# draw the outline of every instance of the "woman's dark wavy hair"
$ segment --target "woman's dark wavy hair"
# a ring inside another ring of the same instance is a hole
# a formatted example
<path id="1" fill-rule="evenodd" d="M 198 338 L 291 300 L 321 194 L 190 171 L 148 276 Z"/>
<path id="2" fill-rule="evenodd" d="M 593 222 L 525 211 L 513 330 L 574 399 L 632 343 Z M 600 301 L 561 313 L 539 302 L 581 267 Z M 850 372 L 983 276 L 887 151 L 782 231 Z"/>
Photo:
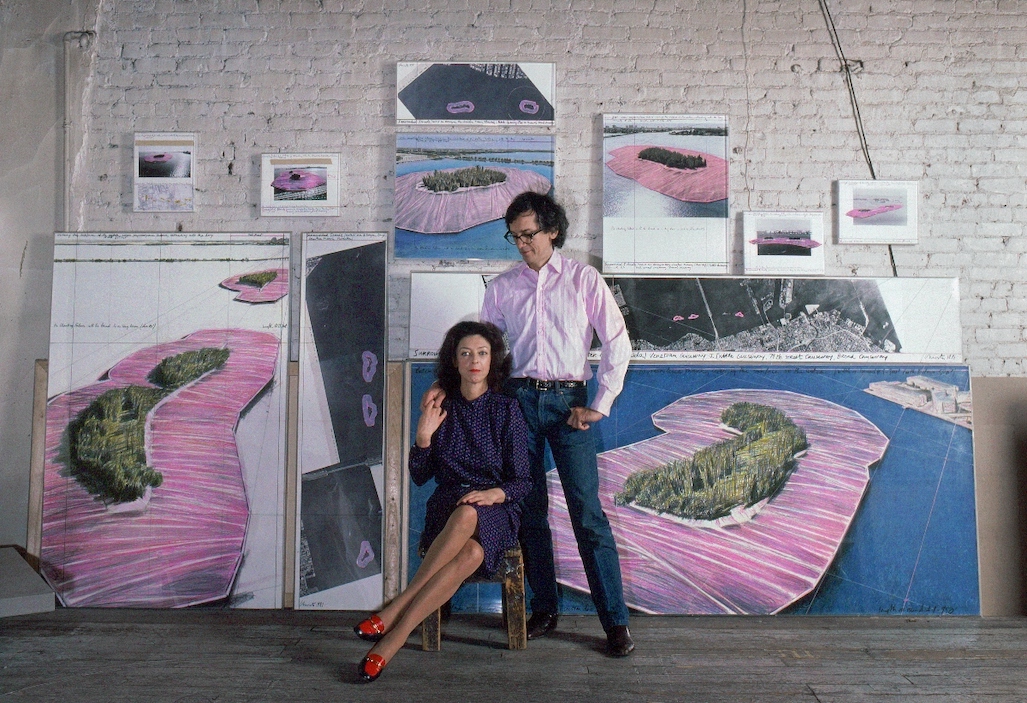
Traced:
<path id="1" fill-rule="evenodd" d="M 509 206 L 505 214 L 505 222 L 508 227 L 519 217 L 525 214 L 534 213 L 541 230 L 547 232 L 557 231 L 557 236 L 553 242 L 553 246 L 557 248 L 562 247 L 565 241 L 569 224 L 565 209 L 550 196 L 528 191 L 516 196 Z"/>
<path id="2" fill-rule="evenodd" d="M 448 330 L 439 351 L 436 372 L 439 384 L 448 397 L 455 397 L 460 393 L 461 379 L 456 363 L 457 359 L 457 349 L 460 341 L 468 336 L 479 335 L 487 340 L 491 348 L 491 362 L 487 380 L 488 387 L 494 391 L 499 391 L 511 372 L 512 360 L 507 352 L 502 333 L 495 325 L 490 323 L 470 321 L 461 321 Z"/>

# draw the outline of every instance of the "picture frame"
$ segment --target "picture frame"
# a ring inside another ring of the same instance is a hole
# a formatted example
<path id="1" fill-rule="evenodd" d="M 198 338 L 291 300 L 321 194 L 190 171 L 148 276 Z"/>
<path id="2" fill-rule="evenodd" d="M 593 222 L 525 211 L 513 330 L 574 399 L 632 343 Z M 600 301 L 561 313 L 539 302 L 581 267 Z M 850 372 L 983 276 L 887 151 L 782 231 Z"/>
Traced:
<path id="1" fill-rule="evenodd" d="M 824 217 L 822 212 L 770 212 L 750 211 L 743 213 L 744 255 L 744 270 L 746 274 L 795 275 L 821 275 L 825 273 L 824 239 Z"/>
<path id="2" fill-rule="evenodd" d="M 728 121 L 725 115 L 662 115 L 608 114 L 603 116 L 603 274 L 728 274 L 729 188 Z"/>
<path id="3" fill-rule="evenodd" d="M 838 181 L 838 207 L 837 240 L 839 244 L 916 244 L 918 240 L 919 189 L 917 181 L 887 181 L 873 180 L 851 181 Z"/>
<path id="4" fill-rule="evenodd" d="M 340 207 L 340 168 L 341 156 L 336 153 L 309 153 L 305 154 L 262 154 L 261 166 L 260 213 L 262 217 L 273 216 L 338 216 Z"/>
<path id="5" fill-rule="evenodd" d="M 135 133 L 133 147 L 133 212 L 194 212 L 194 203 L 197 137 L 196 133 Z"/>

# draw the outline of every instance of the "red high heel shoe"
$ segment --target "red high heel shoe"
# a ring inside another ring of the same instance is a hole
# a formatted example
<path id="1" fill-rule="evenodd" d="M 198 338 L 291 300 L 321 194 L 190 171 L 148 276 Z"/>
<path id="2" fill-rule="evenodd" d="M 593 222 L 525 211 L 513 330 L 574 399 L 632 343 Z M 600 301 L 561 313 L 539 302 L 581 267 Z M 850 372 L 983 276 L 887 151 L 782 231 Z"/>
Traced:
<path id="1" fill-rule="evenodd" d="M 373 614 L 368 618 L 356 625 L 353 629 L 356 635 L 360 638 L 366 641 L 377 642 L 385 635 L 385 626 L 382 620 L 378 616 Z"/>
<path id="2" fill-rule="evenodd" d="M 380 655 L 373 653 L 369 653 L 358 666 L 358 673 L 364 682 L 373 682 L 380 676 L 387 662 Z"/>

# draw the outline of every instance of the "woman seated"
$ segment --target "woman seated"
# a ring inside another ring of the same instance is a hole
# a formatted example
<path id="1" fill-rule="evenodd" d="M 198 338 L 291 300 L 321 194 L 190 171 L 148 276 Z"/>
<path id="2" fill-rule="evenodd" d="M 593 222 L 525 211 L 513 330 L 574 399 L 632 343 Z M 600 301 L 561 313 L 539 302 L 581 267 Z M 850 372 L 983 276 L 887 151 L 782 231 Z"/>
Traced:
<path id="1" fill-rule="evenodd" d="M 377 643 L 357 667 L 364 681 L 374 681 L 423 619 L 449 600 L 468 576 L 495 573 L 504 552 L 516 544 L 520 521 L 520 501 L 530 490 L 526 427 L 517 401 L 498 392 L 512 367 L 499 329 L 488 323 L 460 322 L 448 331 L 438 355 L 437 377 L 446 399 L 428 404 L 422 411 L 409 459 L 410 476 L 418 486 L 435 477 L 438 486 L 427 503 L 420 548 L 428 547 L 420 567 L 406 589 L 382 610 L 354 627 L 357 636 Z"/>

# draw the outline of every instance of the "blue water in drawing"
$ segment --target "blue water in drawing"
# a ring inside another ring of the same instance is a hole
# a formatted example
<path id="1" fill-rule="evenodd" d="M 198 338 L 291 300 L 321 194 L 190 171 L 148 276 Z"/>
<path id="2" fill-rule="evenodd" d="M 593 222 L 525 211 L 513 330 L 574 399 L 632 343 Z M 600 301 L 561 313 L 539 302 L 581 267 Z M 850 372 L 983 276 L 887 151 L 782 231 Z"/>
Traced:
<path id="1" fill-rule="evenodd" d="M 395 228 L 395 258 L 521 260 L 516 248 L 503 238 L 506 231 L 505 221 L 501 218 L 452 234 L 428 234 Z M 508 166 L 536 172 L 553 182 L 553 166 L 525 163 L 530 160 L 544 160 L 552 155 L 545 152 L 511 152 L 513 153 L 475 154 L 481 158 L 496 158 L 509 159 L 511 163 L 495 161 L 447 159 L 404 163 L 396 165 L 396 177 L 420 171 L 427 173 L 436 170 L 475 166 Z"/>
<path id="2" fill-rule="evenodd" d="M 972 432 L 953 423 L 909 409 L 864 392 L 871 381 L 905 381 L 909 376 L 923 375 L 967 390 L 970 378 L 966 366 L 889 365 L 818 367 L 788 366 L 632 365 L 610 417 L 596 424 L 597 450 L 604 451 L 659 435 L 650 418 L 653 413 L 685 395 L 736 388 L 780 389 L 822 398 L 859 412 L 891 440 L 880 464 L 872 469 L 870 483 L 854 520 L 824 578 L 810 594 L 784 611 L 795 614 L 980 614 L 972 443 Z M 453 601 L 456 610 L 497 612 L 500 608 L 498 585 L 491 584 L 464 586 Z M 413 488 L 410 505 L 411 545 L 414 550 L 424 515 L 424 503 L 432 488 Z M 431 363 L 413 364 L 412 397 L 418 399 L 434 377 Z M 561 612 L 592 612 L 589 596 L 564 588 Z M 411 576 L 419 562 L 412 555 Z"/>

